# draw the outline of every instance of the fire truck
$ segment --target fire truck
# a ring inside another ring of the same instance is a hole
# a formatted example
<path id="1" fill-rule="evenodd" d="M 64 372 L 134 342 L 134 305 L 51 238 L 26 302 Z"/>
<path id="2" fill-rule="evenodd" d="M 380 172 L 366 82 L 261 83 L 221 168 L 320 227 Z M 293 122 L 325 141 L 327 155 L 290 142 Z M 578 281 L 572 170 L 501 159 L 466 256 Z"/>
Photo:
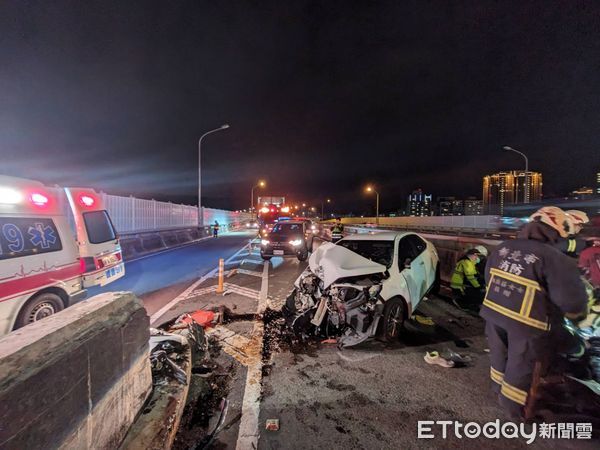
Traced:
<path id="1" fill-rule="evenodd" d="M 118 237 L 100 196 L 91 188 L 71 188 L 49 187 L 37 181 L 0 175 L 0 335 L 4 334 L 56 313 L 86 297 L 87 289 L 93 286 L 103 286 L 124 276 L 125 270 Z"/>

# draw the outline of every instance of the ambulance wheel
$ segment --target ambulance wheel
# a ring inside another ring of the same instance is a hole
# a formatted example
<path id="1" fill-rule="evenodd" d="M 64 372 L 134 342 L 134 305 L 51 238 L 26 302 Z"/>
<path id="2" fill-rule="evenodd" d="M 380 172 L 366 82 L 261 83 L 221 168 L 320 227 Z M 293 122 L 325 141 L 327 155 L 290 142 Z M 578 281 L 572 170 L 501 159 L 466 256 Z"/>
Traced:
<path id="1" fill-rule="evenodd" d="M 64 303 L 60 296 L 54 293 L 47 292 L 40 294 L 29 300 L 19 313 L 14 329 L 17 329 L 29 324 L 37 321 L 54 314 L 64 309 Z"/>
<path id="2" fill-rule="evenodd" d="M 389 299 L 385 304 L 382 319 L 380 335 L 380 339 L 386 342 L 390 342 L 398 339 L 400 333 L 404 325 L 405 311 L 405 304 L 403 300 L 398 297 Z"/>

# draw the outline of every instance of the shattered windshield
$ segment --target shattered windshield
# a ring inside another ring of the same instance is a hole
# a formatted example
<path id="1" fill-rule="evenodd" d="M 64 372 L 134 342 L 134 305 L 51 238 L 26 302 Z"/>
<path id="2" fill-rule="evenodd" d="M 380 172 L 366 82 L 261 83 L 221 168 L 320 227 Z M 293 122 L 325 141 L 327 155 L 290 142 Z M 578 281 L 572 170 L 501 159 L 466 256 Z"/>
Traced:
<path id="1" fill-rule="evenodd" d="M 374 241 L 360 240 L 341 240 L 338 244 L 374 262 L 384 265 L 388 268 L 390 268 L 393 261 L 394 241 L 372 240 Z"/>

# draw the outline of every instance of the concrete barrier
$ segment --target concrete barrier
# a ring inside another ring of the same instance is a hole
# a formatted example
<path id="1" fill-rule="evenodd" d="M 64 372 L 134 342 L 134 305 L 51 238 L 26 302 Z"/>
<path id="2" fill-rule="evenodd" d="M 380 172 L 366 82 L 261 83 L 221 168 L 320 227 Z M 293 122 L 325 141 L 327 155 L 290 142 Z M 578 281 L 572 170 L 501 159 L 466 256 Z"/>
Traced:
<path id="1" fill-rule="evenodd" d="M 141 302 L 130 293 L 106 293 L 89 299 L 73 306 L 64 311 L 4 336 L 0 341 L 0 449 L 55 449 L 114 449 L 119 445 L 144 404 L 152 388 L 151 368 L 148 355 L 149 319 Z"/>
<path id="2" fill-rule="evenodd" d="M 207 237 L 212 236 L 212 228 L 207 226 L 202 228 L 187 228 L 129 234 L 120 235 L 120 242 L 124 259 L 129 260 L 159 251 L 191 243 Z M 231 231 L 246 229 L 243 224 L 223 224 L 220 233 L 225 233 Z"/>

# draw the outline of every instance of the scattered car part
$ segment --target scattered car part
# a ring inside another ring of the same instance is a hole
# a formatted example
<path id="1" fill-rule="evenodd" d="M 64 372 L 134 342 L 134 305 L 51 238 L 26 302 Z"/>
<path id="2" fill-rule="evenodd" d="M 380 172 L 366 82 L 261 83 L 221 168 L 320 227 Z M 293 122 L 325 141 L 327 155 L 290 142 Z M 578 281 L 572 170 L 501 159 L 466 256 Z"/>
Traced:
<path id="1" fill-rule="evenodd" d="M 265 428 L 266 430 L 271 431 L 278 431 L 279 429 L 279 419 L 267 419 L 266 421 Z"/>

